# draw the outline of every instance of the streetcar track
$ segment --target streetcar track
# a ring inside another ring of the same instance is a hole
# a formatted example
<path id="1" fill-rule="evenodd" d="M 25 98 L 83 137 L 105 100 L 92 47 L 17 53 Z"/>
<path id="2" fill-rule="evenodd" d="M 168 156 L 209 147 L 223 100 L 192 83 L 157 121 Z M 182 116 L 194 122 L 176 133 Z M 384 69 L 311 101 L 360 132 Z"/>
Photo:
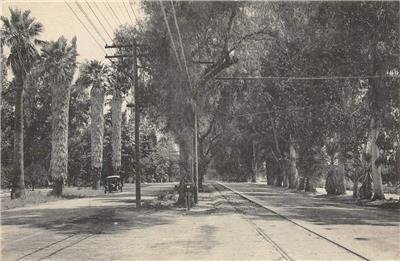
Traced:
<path id="1" fill-rule="evenodd" d="M 23 256 L 16 259 L 16 261 L 22 260 L 28 257 L 38 253 L 42 251 L 48 250 L 50 248 L 64 242 L 65 241 L 74 237 L 82 235 L 83 234 L 78 232 L 53 242 L 46 245 L 26 254 Z M 98 233 L 86 233 L 86 235 L 82 238 L 78 239 L 78 240 L 64 246 L 61 246 L 61 248 L 57 248 L 53 251 L 44 257 L 37 259 L 39 260 L 43 260 L 52 256 L 62 251 L 80 243 L 85 240 L 92 237 L 103 233 L 100 232 Z M 156 211 L 154 210 L 150 210 L 142 213 L 140 214 L 143 215 L 147 215 L 150 213 Z M 74 218 L 69 222 L 78 220 L 78 218 Z M 129 207 L 125 207 L 122 209 L 130 209 L 130 205 Z M 41 234 L 46 233 L 44 232 L 42 233 L 38 233 Z"/>
<path id="2" fill-rule="evenodd" d="M 59 249 L 55 251 L 54 251 L 46 256 L 42 258 L 38 259 L 41 260 L 45 260 L 45 259 L 50 257 L 62 251 L 79 243 L 95 235 L 96 234 L 90 234 L 80 239 L 79 240 L 72 243 Z"/>
<path id="3" fill-rule="evenodd" d="M 252 203 L 273 213 L 283 219 L 290 222 L 295 225 L 321 238 L 354 255 L 360 258 L 361 259 L 369 261 L 369 259 L 346 247 L 330 239 L 325 236 L 318 233 L 306 227 L 287 217 L 269 208 L 257 200 L 251 198 L 247 196 L 243 193 L 237 191 L 231 188 L 230 187 L 219 182 L 216 183 L 221 186 L 248 201 Z M 217 189 L 219 192 L 221 191 Z M 213 186 L 215 187 L 214 183 Z M 226 198 L 224 195 L 223 196 Z"/>
<path id="4" fill-rule="evenodd" d="M 50 247 L 62 242 L 77 235 L 78 234 L 74 234 L 69 236 L 62 238 L 64 239 L 58 240 L 56 241 L 39 248 L 29 253 L 24 255 L 24 256 L 17 258 L 16 261 L 22 260 L 23 259 L 27 257 L 37 253 L 43 250 L 50 248 Z"/>
<path id="5" fill-rule="evenodd" d="M 232 203 L 225 195 L 221 193 L 221 190 L 217 188 L 214 184 L 212 184 L 214 187 L 219 193 L 235 210 L 238 213 L 251 225 L 255 228 L 256 232 L 266 241 L 270 244 L 271 244 L 274 249 L 286 260 L 292 261 L 295 260 L 291 258 L 275 241 L 265 233 L 264 232 L 257 224 L 247 217 L 246 216 L 243 211 L 240 210 L 235 206 Z"/>

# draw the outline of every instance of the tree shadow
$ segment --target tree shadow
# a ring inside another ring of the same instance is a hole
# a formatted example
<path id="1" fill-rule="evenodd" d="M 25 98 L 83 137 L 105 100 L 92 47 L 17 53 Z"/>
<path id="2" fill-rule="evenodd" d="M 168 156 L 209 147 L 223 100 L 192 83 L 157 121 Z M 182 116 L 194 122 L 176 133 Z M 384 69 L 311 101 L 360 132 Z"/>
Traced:
<path id="1" fill-rule="evenodd" d="M 255 189 L 238 185 L 239 191 L 250 191 L 250 193 L 245 193 L 259 200 L 268 207 L 269 206 L 275 209 L 279 209 L 286 217 L 314 223 L 320 225 L 362 225 L 385 226 L 398 226 L 400 221 L 400 211 L 397 209 L 381 209 L 369 207 L 365 207 L 343 202 L 334 198 L 305 195 L 301 193 L 288 193 L 282 188 L 269 187 L 264 185 L 263 187 L 257 184 Z"/>
<path id="2" fill-rule="evenodd" d="M 174 221 L 172 219 L 151 215 L 154 210 L 148 209 L 142 209 L 138 210 L 133 206 L 99 206 L 93 207 L 88 206 L 84 207 L 64 208 L 29 209 L 27 210 L 19 210 L 8 213 L 2 213 L 2 226 L 22 226 L 26 228 L 39 228 L 65 234 L 109 234 L 120 233 L 130 229 L 139 229 L 147 227 L 168 224 Z"/>

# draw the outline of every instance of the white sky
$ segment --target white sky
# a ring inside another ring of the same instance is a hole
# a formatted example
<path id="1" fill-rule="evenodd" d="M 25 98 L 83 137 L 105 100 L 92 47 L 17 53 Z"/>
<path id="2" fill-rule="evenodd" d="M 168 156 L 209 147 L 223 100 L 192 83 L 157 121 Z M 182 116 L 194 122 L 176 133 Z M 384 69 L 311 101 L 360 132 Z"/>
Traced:
<path id="1" fill-rule="evenodd" d="M 92 59 L 105 60 L 105 43 L 93 28 L 82 12 L 79 8 L 75 1 L 67 0 L 68 3 L 103 48 L 100 47 L 77 19 L 65 2 L 60 0 L 35 1 L 2 0 L 1 8 L 1 15 L 9 18 L 9 7 L 15 8 L 16 7 L 23 10 L 30 9 L 31 15 L 43 24 L 44 30 L 39 39 L 48 40 L 55 40 L 63 34 L 69 41 L 73 36 L 77 36 L 77 44 L 79 56 L 78 61 L 81 62 L 87 59 Z M 121 24 L 136 24 L 135 13 L 139 21 L 142 17 L 142 13 L 139 7 L 140 3 L 136 0 L 135 2 L 131 0 L 109 0 L 108 3 L 104 1 L 97 1 L 89 0 L 88 3 L 104 26 L 110 36 L 114 37 L 110 27 L 110 24 L 114 30 Z M 111 44 L 111 40 L 85 1 L 77 1 L 84 10 L 104 39 L 109 44 Z M 107 54 L 112 54 L 111 50 L 107 50 Z"/>

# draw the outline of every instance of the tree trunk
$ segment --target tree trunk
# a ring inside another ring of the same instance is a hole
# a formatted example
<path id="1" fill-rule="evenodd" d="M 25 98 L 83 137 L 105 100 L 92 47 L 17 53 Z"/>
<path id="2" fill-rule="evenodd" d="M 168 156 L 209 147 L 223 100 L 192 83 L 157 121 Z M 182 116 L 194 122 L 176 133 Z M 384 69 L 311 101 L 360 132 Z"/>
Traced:
<path id="1" fill-rule="evenodd" d="M 395 161 L 395 168 L 394 168 L 396 180 L 396 185 L 398 185 L 400 181 L 400 146 L 398 146 L 398 148 L 396 152 Z"/>
<path id="2" fill-rule="evenodd" d="M 257 162 L 256 151 L 256 144 L 254 140 L 252 140 L 251 143 L 252 143 L 251 146 L 252 155 L 251 162 L 251 182 L 256 183 L 257 179 L 256 174 L 257 174 L 256 167 Z"/>
<path id="3" fill-rule="evenodd" d="M 358 182 L 359 178 L 358 175 L 360 174 L 354 173 L 355 176 L 354 177 L 352 190 L 353 192 L 353 196 L 351 196 L 355 199 L 359 198 Z"/>
<path id="4" fill-rule="evenodd" d="M 53 83 L 52 92 L 52 103 L 51 107 L 52 113 L 52 143 L 50 167 L 50 172 L 53 179 L 53 188 L 52 193 L 58 197 L 62 195 L 62 187 L 67 178 L 68 166 L 68 132 L 69 110 L 70 90 L 70 86 L 67 84 L 57 83 Z"/>
<path id="5" fill-rule="evenodd" d="M 296 189 L 298 185 L 299 181 L 298 171 L 297 168 L 296 164 L 297 154 L 295 149 L 293 143 L 290 143 L 289 150 L 290 163 L 289 176 L 289 188 L 292 189 Z"/>
<path id="6" fill-rule="evenodd" d="M 265 167 L 265 169 L 266 173 L 265 173 L 267 180 L 267 185 L 274 185 L 275 176 L 274 175 L 273 166 L 271 163 L 269 166 L 268 162 L 268 158 L 265 162 L 266 169 Z"/>
<path id="7" fill-rule="evenodd" d="M 364 174 L 364 178 L 361 188 L 360 186 L 359 195 L 360 199 L 371 199 L 372 197 L 372 191 L 371 176 L 369 172 L 370 171 L 366 171 L 365 176 Z"/>
<path id="8" fill-rule="evenodd" d="M 282 187 L 283 183 L 283 178 L 282 173 L 278 173 L 277 177 L 276 175 L 275 184 L 273 185 L 280 187 Z"/>
<path id="9" fill-rule="evenodd" d="M 283 187 L 288 188 L 289 186 L 289 170 L 287 166 L 285 166 L 283 172 Z M 287 165 L 288 162 L 284 162 L 286 163 L 282 165 Z"/>
<path id="10" fill-rule="evenodd" d="M 104 126 L 104 87 L 100 86 L 93 85 L 91 92 L 91 154 L 92 186 L 93 189 L 99 189 L 102 170 L 103 158 L 103 148 Z"/>
<path id="11" fill-rule="evenodd" d="M 373 196 L 373 200 L 376 200 L 385 199 L 385 197 L 383 191 L 383 187 L 381 173 L 381 168 L 380 163 L 377 162 L 377 161 L 379 157 L 379 149 L 376 143 L 377 137 L 378 139 L 379 131 L 378 122 L 376 122 L 373 118 L 371 121 L 370 139 L 371 151 L 371 156 L 372 176 L 373 190 L 374 194 Z"/>
<path id="12" fill-rule="evenodd" d="M 121 139 L 122 107 L 122 100 L 121 91 L 116 87 L 114 90 L 112 101 L 112 106 L 111 111 L 112 109 L 112 166 L 114 175 L 120 175 L 121 161 Z"/>
<path id="13" fill-rule="evenodd" d="M 188 138 L 189 141 L 185 141 L 185 137 L 181 137 L 179 142 L 179 146 L 180 168 L 181 178 L 180 183 L 178 187 L 178 194 L 179 192 L 178 199 L 176 205 L 180 206 L 184 206 L 185 204 L 185 196 L 184 192 L 185 192 L 184 184 L 187 183 L 192 183 L 193 179 L 191 175 L 192 173 L 192 167 L 190 153 L 191 150 L 189 145 L 187 144 L 191 144 L 191 138 Z M 186 135 L 185 134 L 184 131 L 182 136 Z"/>
<path id="14" fill-rule="evenodd" d="M 23 97 L 24 93 L 23 88 L 23 79 L 16 79 L 16 91 L 14 128 L 14 141 L 13 164 L 13 171 L 14 179 L 11 194 L 12 198 L 19 198 L 25 196 L 24 170 L 23 139 Z"/>
<path id="15" fill-rule="evenodd" d="M 200 157 L 199 172 L 199 189 L 203 189 L 204 176 L 206 175 L 208 167 L 209 161 L 208 161 L 202 157 Z"/>
<path id="16" fill-rule="evenodd" d="M 52 194 L 58 197 L 60 197 L 62 195 L 63 187 L 64 183 L 63 180 L 55 180 L 53 183 Z"/>
<path id="17" fill-rule="evenodd" d="M 339 160 L 339 164 L 337 180 L 337 195 L 342 195 L 346 194 L 345 179 L 345 161 L 343 157 L 340 159 Z"/>
<path id="18" fill-rule="evenodd" d="M 299 180 L 299 184 L 297 190 L 302 191 L 304 191 L 305 190 L 305 186 L 306 178 L 302 176 L 300 176 Z"/>
<path id="19" fill-rule="evenodd" d="M 0 177 L 2 173 L 2 156 L 1 158 L 2 150 L 2 127 L 1 123 L 2 109 L 2 91 L 3 79 L 4 78 L 0 79 Z M 0 45 L 0 73 L 1 77 L 4 77 L 6 75 L 3 73 L 4 67 L 2 66 L 6 64 L 4 63 L 3 62 L 3 46 L 1 42 Z"/>
<path id="20" fill-rule="evenodd" d="M 325 189 L 327 193 L 327 195 L 341 195 L 346 193 L 345 187 L 344 184 L 344 166 L 342 163 L 340 167 L 331 166 L 331 169 L 328 171 L 325 184 Z"/>
<path id="21" fill-rule="evenodd" d="M 307 192 L 316 192 L 315 186 L 313 178 L 309 177 L 306 178 L 305 189 L 303 189 Z"/>

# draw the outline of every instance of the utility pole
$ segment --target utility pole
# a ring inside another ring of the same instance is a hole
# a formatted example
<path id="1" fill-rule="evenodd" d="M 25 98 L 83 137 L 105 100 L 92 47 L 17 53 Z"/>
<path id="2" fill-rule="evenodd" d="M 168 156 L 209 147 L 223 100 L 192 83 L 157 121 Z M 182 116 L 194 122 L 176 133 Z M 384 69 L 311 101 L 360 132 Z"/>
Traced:
<path id="1" fill-rule="evenodd" d="M 139 141 L 140 143 L 139 134 L 140 120 L 139 97 L 139 87 L 138 82 L 137 49 L 136 43 L 134 40 L 132 51 L 133 58 L 134 88 L 135 111 L 135 155 L 136 185 L 136 205 L 138 209 L 141 205 L 141 176 L 140 155 L 140 146 Z"/>
<path id="2" fill-rule="evenodd" d="M 194 100 L 193 104 L 194 116 L 194 141 L 193 139 L 194 147 L 194 159 L 193 163 L 194 167 L 194 180 L 195 186 L 194 199 L 194 203 L 198 203 L 199 182 L 198 171 L 198 128 L 197 109 L 196 103 Z"/>
<path id="3" fill-rule="evenodd" d="M 140 110 L 139 106 L 140 102 L 140 88 L 138 82 L 138 64 L 137 57 L 138 59 L 137 51 L 137 47 L 144 45 L 138 45 L 134 39 L 132 45 L 106 45 L 105 48 L 132 48 L 132 54 L 113 55 L 111 56 L 106 55 L 105 58 L 109 58 L 112 63 L 114 62 L 110 58 L 116 58 L 133 57 L 133 77 L 125 72 L 128 77 L 133 80 L 133 87 L 132 91 L 134 92 L 134 102 L 135 120 L 134 118 L 135 126 L 135 171 L 136 177 L 135 182 L 136 182 L 135 186 L 136 190 L 136 207 L 139 208 L 141 207 L 141 176 L 140 153 L 140 138 L 139 134 L 140 126 Z M 131 107 L 133 106 L 128 104 L 127 107 Z"/>

